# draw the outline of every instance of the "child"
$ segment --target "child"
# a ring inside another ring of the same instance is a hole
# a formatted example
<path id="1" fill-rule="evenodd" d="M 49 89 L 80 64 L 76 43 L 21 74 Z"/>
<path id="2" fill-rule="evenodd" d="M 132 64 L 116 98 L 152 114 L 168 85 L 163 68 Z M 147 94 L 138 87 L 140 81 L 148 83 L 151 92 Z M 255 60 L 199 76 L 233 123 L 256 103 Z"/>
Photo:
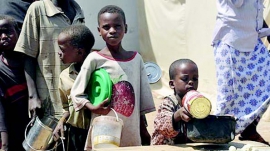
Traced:
<path id="1" fill-rule="evenodd" d="M 92 119 L 100 114 L 105 115 L 115 116 L 110 107 L 114 109 L 118 115 L 124 122 L 124 126 L 122 131 L 121 146 L 138 146 L 144 144 L 150 144 L 150 136 L 146 128 L 143 118 L 144 115 L 155 110 L 153 99 L 149 85 L 143 61 L 139 53 L 132 51 L 127 51 L 122 47 L 121 42 L 127 30 L 127 26 L 124 13 L 122 9 L 113 5 L 108 5 L 101 9 L 98 14 L 98 31 L 106 43 L 106 47 L 99 51 L 95 51 L 89 54 L 83 64 L 80 72 L 74 83 L 71 92 L 72 99 L 76 112 L 86 108 L 92 112 Z M 87 85 L 90 79 L 92 72 L 99 68 L 103 68 L 108 72 L 112 81 L 114 81 L 113 90 L 111 100 L 105 99 L 104 102 L 97 106 L 93 106 L 90 102 L 86 93 Z M 90 133 L 88 133 L 88 136 L 85 149 L 90 150 L 92 147 Z M 104 105 L 110 100 L 110 106 L 106 108 Z"/>
<path id="2" fill-rule="evenodd" d="M 90 30 L 84 25 L 73 25 L 66 28 L 59 34 L 58 41 L 59 47 L 61 51 L 58 52 L 60 58 L 64 64 L 73 63 L 69 67 L 61 72 L 58 86 L 64 112 L 62 117 L 59 121 L 53 133 L 57 140 L 59 137 L 59 131 L 62 137 L 64 137 L 64 124 L 69 125 L 68 132 L 68 142 L 67 147 L 68 145 L 67 151 L 83 151 L 87 135 L 88 130 L 90 125 L 90 117 L 91 113 L 87 110 L 80 110 L 79 112 L 75 112 L 70 95 L 70 91 L 73 84 L 80 70 L 82 64 L 84 60 L 90 52 L 93 45 L 95 41 L 94 37 Z"/>
<path id="3" fill-rule="evenodd" d="M 19 29 L 16 21 L 12 17 L 8 16 L 0 16 L 0 51 L 2 51 L 0 63 L 0 101 L 3 106 L 5 114 L 2 119 L 6 119 L 5 121 L 1 121 L 7 129 L 7 133 L 1 133 L 1 138 L 3 138 L 3 134 L 8 134 L 8 149 L 12 151 L 24 151 L 22 144 L 24 140 L 24 134 L 26 126 L 30 120 L 28 116 L 28 92 L 23 67 L 23 59 L 22 54 L 14 51 L 14 48 L 18 38 Z"/>
<path id="4" fill-rule="evenodd" d="M 170 79 L 169 84 L 170 88 L 174 90 L 174 95 L 170 95 L 165 97 L 162 103 L 159 108 L 158 113 L 154 121 L 154 131 L 152 137 L 151 144 L 158 145 L 169 144 L 169 145 L 192 142 L 186 137 L 185 122 L 189 122 L 191 115 L 186 111 L 184 107 L 181 106 L 181 102 L 184 96 L 188 91 L 193 90 L 197 90 L 198 86 L 198 77 L 199 77 L 197 65 L 190 59 L 180 59 L 175 61 L 170 65 L 169 72 Z"/>

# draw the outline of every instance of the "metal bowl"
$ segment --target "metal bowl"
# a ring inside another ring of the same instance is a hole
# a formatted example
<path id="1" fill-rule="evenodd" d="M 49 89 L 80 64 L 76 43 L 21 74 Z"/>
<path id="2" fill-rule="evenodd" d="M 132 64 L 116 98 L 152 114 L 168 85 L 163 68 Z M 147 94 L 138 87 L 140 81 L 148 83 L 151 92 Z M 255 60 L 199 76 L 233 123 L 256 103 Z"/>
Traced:
<path id="1" fill-rule="evenodd" d="M 187 137 L 194 142 L 203 143 L 227 143 L 234 140 L 235 136 L 235 132 L 236 120 L 233 116 L 220 116 L 210 115 L 203 119 L 193 119 L 187 123 Z"/>

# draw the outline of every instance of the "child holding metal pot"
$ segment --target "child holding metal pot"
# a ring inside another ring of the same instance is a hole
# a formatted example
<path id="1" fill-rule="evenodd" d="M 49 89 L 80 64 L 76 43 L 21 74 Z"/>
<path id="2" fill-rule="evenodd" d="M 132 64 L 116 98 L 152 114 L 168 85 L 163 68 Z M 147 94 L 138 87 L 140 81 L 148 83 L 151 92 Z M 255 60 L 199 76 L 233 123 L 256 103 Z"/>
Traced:
<path id="1" fill-rule="evenodd" d="M 190 121 L 192 117 L 188 111 L 182 106 L 182 100 L 186 93 L 192 90 L 197 90 L 198 86 L 198 80 L 199 76 L 198 69 L 196 63 L 189 59 L 180 59 L 173 62 L 170 66 L 169 71 L 169 75 L 170 79 L 169 84 L 170 88 L 174 90 L 174 94 L 164 97 L 163 101 L 159 107 L 158 112 L 154 120 L 154 131 L 152 135 L 151 145 L 160 145 L 167 144 L 171 145 L 175 144 L 188 143 L 193 142 L 187 138 L 186 132 L 185 123 Z"/>
<path id="2" fill-rule="evenodd" d="M 67 151 L 83 151 L 87 135 L 88 130 L 90 125 L 90 120 L 91 114 L 89 110 L 81 110 L 77 112 L 74 109 L 71 97 L 70 96 L 70 92 L 74 82 L 81 68 L 83 62 L 87 56 L 90 52 L 94 44 L 95 40 L 93 35 L 89 28 L 84 25 L 72 25 L 67 27 L 59 34 L 58 39 L 58 43 L 60 50 L 58 53 L 61 60 L 64 64 L 71 64 L 68 68 L 64 69 L 60 74 L 58 87 L 63 108 L 63 115 L 53 132 L 55 141 L 60 138 L 58 137 L 64 138 L 64 125 L 67 125 Z"/>

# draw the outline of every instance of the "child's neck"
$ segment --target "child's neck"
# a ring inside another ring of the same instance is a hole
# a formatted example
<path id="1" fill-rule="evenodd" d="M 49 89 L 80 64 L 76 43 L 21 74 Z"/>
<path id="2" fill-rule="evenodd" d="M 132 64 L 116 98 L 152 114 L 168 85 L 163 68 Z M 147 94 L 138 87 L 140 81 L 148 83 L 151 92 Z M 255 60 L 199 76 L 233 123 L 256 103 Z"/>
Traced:
<path id="1" fill-rule="evenodd" d="M 116 46 L 113 46 L 106 44 L 107 49 L 111 52 L 120 53 L 120 52 L 125 51 L 122 46 L 120 42 L 120 44 Z"/>
<path id="2" fill-rule="evenodd" d="M 103 49 L 98 53 L 100 53 L 108 57 L 112 58 L 116 60 L 125 60 L 130 59 L 133 55 L 134 53 L 130 51 L 126 51 L 125 48 L 124 50 L 120 44 L 119 47 L 114 47 L 108 46 Z"/>
<path id="3" fill-rule="evenodd" d="M 74 64 L 75 69 L 77 72 L 81 72 L 80 71 L 82 65 L 83 64 L 78 62 Z"/>

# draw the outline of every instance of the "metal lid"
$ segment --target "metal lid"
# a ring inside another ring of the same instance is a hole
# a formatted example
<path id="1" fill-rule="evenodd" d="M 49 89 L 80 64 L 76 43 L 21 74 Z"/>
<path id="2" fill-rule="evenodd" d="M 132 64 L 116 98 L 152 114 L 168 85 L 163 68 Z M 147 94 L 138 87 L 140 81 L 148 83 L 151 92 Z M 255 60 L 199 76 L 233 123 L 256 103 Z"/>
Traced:
<path id="1" fill-rule="evenodd" d="M 159 66 L 156 64 L 152 62 L 145 62 L 144 66 L 145 66 L 147 77 L 148 75 L 148 82 L 151 84 L 158 82 L 161 77 L 162 73 L 162 72 Z"/>

